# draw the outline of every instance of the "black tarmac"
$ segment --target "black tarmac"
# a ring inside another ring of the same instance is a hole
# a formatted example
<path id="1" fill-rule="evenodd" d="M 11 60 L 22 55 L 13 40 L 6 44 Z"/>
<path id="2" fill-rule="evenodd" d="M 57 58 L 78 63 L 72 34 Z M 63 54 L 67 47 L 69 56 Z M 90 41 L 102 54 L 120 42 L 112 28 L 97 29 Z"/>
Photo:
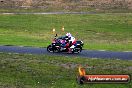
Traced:
<path id="1" fill-rule="evenodd" d="M 83 50 L 81 53 L 77 54 L 63 53 L 51 53 L 47 52 L 47 49 L 45 48 L 29 47 L 25 47 L 15 46 L 0 46 L 0 52 L 13 53 L 28 54 L 37 54 L 48 55 L 52 55 L 67 56 L 81 57 L 90 58 L 96 58 L 111 59 L 117 59 L 128 60 L 132 60 L 132 51 L 130 52 L 121 52 L 107 51 L 102 51 L 88 50 Z"/>

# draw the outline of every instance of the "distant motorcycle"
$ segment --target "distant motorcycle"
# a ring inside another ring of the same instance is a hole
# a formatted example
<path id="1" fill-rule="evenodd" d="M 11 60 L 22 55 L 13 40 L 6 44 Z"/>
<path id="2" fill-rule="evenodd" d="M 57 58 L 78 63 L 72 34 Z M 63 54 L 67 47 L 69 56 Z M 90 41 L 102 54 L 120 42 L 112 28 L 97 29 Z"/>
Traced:
<path id="1" fill-rule="evenodd" d="M 62 43 L 59 41 L 67 39 L 64 37 L 66 36 L 61 36 L 63 37 L 55 38 L 54 37 L 54 41 L 51 43 L 53 44 L 51 44 L 47 47 L 47 51 L 50 52 L 69 52 L 69 47 L 62 47 Z M 76 44 L 75 44 L 70 47 L 71 51 L 71 53 L 80 53 L 82 50 L 82 48 L 84 44 L 82 41 L 76 41 Z"/>

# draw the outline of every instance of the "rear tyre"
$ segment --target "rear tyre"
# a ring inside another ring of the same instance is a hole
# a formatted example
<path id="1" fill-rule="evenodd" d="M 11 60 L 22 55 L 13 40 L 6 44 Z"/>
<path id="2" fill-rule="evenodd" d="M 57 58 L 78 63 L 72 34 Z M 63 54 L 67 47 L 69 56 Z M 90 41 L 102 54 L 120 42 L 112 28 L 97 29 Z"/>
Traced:
<path id="1" fill-rule="evenodd" d="M 54 51 L 51 45 L 50 44 L 47 48 L 47 51 L 50 52 L 54 52 Z"/>

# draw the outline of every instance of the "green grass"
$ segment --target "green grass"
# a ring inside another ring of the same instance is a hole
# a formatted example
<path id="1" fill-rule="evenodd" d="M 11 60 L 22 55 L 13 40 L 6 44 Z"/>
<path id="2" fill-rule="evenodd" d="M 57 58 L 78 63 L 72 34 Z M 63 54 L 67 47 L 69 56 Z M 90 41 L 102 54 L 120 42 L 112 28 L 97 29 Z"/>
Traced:
<path id="1" fill-rule="evenodd" d="M 63 35 L 67 32 L 69 32 L 73 34 L 73 36 L 79 40 L 85 41 L 84 42 L 85 46 L 83 47 L 86 49 L 98 50 L 103 49 L 103 50 L 120 51 L 132 51 L 132 14 L 130 13 L 122 13 L 118 14 L 101 14 L 81 15 L 0 15 L 0 45 L 16 45 L 21 46 L 19 45 L 27 46 L 46 47 L 51 41 L 54 35 L 52 32 L 52 28 L 56 28 L 56 30 L 59 35 L 59 36 Z M 61 33 L 61 27 L 65 25 L 65 33 Z M 75 33 L 79 32 L 78 33 L 78 34 Z"/>
<path id="2" fill-rule="evenodd" d="M 14 54 L 0 53 L 0 86 L 3 88 L 7 87 L 14 88 L 18 87 L 19 88 L 64 88 L 131 88 L 132 86 L 132 82 L 125 84 L 90 84 L 78 85 L 76 82 L 76 77 L 78 74 L 78 65 L 81 65 L 86 67 L 87 69 L 87 74 L 128 74 L 132 75 L 132 61 L 119 60 L 101 59 L 96 59 L 88 58 L 90 59 L 75 57 L 68 57 L 56 56 L 38 55 L 34 55 L 18 54 Z M 94 67 L 94 68 L 91 67 L 95 66 Z"/>

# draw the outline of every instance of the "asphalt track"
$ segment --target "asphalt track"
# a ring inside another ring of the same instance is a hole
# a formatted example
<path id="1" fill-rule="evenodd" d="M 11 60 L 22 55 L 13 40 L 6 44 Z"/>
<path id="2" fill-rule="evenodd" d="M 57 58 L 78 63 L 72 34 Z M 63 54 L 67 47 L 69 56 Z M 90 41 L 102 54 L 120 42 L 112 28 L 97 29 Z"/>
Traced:
<path id="1" fill-rule="evenodd" d="M 117 59 L 128 60 L 132 60 L 132 52 L 119 52 L 105 51 L 101 51 L 87 50 L 83 50 L 81 53 L 77 54 L 62 53 L 51 53 L 47 52 L 46 48 L 29 47 L 12 46 L 0 46 L 0 52 L 13 53 L 28 54 L 35 54 L 48 55 L 52 55 L 67 56 L 73 56 L 78 57 L 93 58 L 97 58 L 112 59 Z"/>

